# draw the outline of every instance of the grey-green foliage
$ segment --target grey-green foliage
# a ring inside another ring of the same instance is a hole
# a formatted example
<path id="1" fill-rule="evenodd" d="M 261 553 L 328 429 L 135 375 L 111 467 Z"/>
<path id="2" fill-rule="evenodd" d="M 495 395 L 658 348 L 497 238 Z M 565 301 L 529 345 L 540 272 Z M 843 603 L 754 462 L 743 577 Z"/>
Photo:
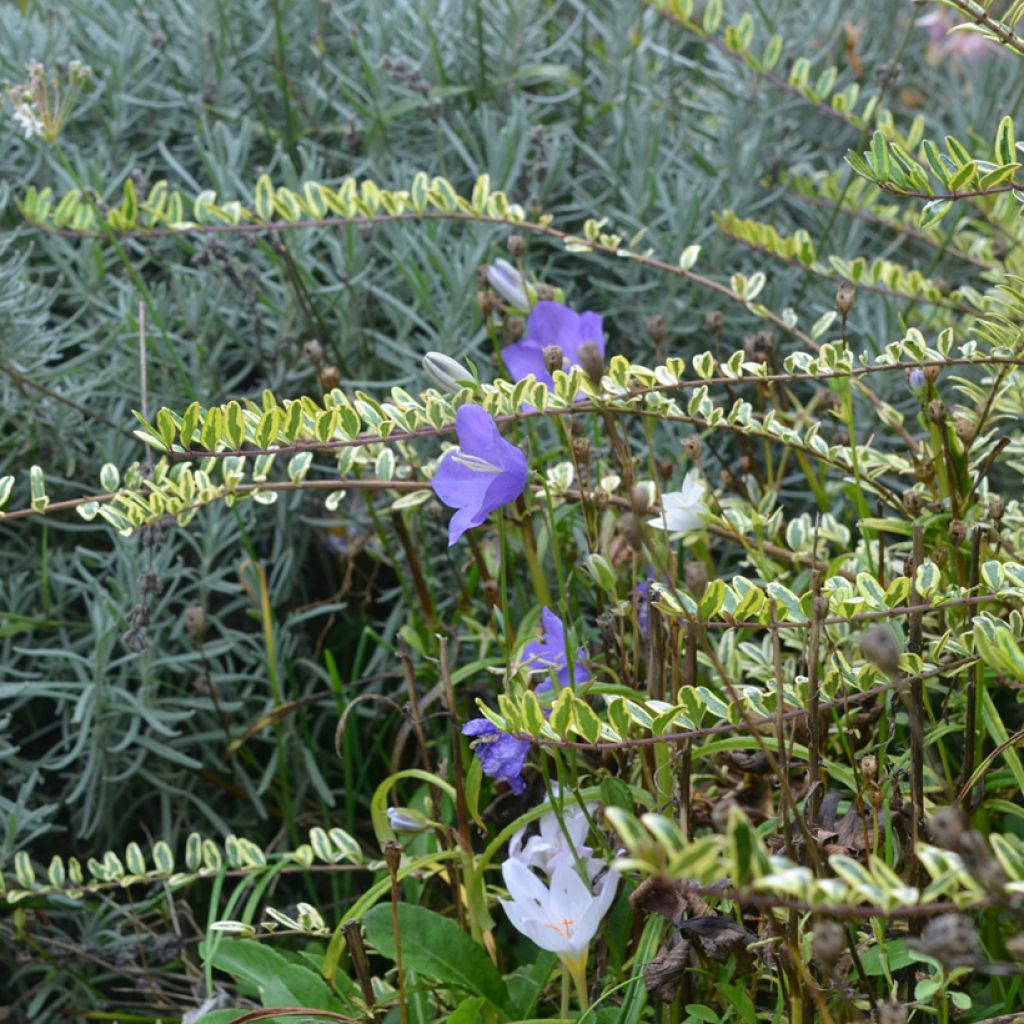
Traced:
<path id="1" fill-rule="evenodd" d="M 401 188 L 419 168 L 446 175 L 463 187 L 483 171 L 516 202 L 552 212 L 566 227 L 602 215 L 627 237 L 646 227 L 648 244 L 667 258 L 700 241 L 707 272 L 758 268 L 761 258 L 717 237 L 710 212 L 726 208 L 820 237 L 827 225 L 829 252 L 900 257 L 894 241 L 865 222 L 789 200 L 773 182 L 777 169 L 832 169 L 857 135 L 631 0 L 608 3 L 524 0 L 376 3 L 178 1 L 141 7 L 122 0 L 79 0 L 57 5 L 0 5 L 0 77 L 18 80 L 27 61 L 89 63 L 96 76 L 54 152 L 20 138 L 11 122 L 0 122 L 0 181 L 65 190 L 73 184 L 63 161 L 105 200 L 115 202 L 124 176 L 135 175 L 141 192 L 162 177 L 181 189 L 246 197 L 264 170 L 286 185 L 353 174 Z M 342 533 L 329 533 L 319 502 L 304 498 L 267 508 L 209 509 L 188 530 L 126 540 L 69 516 L 4 526 L 0 543 L 1 871 L 19 848 L 101 851 L 150 831 L 174 843 L 193 827 L 271 837 L 285 793 L 302 813 L 325 815 L 340 791 L 332 750 L 335 697 L 328 696 L 256 733 L 243 754 L 227 755 L 226 743 L 274 706 L 254 563 L 267 571 L 279 703 L 331 690 L 322 648 L 333 649 L 345 679 L 392 669 L 386 643 L 357 643 L 371 624 L 387 642 L 402 623 L 400 591 L 373 542 L 350 561 L 365 539 L 355 513 Z M 418 354 L 434 348 L 486 365 L 492 349 L 476 308 L 476 266 L 504 250 L 501 233 L 479 227 L 438 224 L 126 242 L 124 248 L 27 231 L 9 201 L 0 213 L 0 363 L 0 474 L 43 464 L 55 500 L 93 487 L 102 463 L 124 466 L 141 456 L 129 411 L 141 405 L 138 344 L 140 299 L 147 304 L 148 407 L 211 404 L 270 388 L 284 398 L 317 389 L 301 343 L 315 336 L 348 381 L 418 386 Z M 918 7 L 895 0 L 850 2 L 753 3 L 758 33 L 782 32 L 788 52 L 840 63 L 846 81 L 842 20 L 865 25 L 858 49 L 867 91 L 878 89 L 877 72 L 899 56 L 903 71 L 888 100 L 906 121 L 914 89 L 927 94 L 930 135 L 985 122 L 1010 107 L 1020 85 L 1019 67 L 995 56 L 967 79 L 955 61 L 932 66 L 920 59 L 921 30 L 899 49 Z M 665 313 L 673 350 L 706 349 L 704 316 L 722 300 L 622 261 L 576 258 L 536 241 L 530 256 L 533 271 L 566 289 L 570 303 L 604 312 L 612 350 L 647 355 L 644 314 Z M 832 305 L 830 286 L 780 266 L 761 297 L 774 309 L 798 302 L 805 325 Z M 900 306 L 889 302 L 853 316 L 867 346 L 881 346 L 897 331 Z M 124 644 L 128 612 L 142 600 L 148 605 L 147 650 L 136 654 Z M 183 626 L 182 613 L 202 606 L 207 630 L 201 650 Z M 734 342 L 759 322 L 727 306 L 726 335 Z M 140 596 L 139 576 L 151 570 L 163 593 Z M 376 679 L 344 696 L 393 685 Z M 60 397 L 18 383 L 19 374 Z"/>

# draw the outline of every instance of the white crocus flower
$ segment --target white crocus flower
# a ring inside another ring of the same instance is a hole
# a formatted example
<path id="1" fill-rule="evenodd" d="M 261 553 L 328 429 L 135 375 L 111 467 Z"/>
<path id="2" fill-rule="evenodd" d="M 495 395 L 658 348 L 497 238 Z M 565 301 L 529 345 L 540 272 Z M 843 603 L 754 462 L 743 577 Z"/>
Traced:
<path id="1" fill-rule="evenodd" d="M 699 529 L 704 525 L 701 513 L 705 511 L 703 499 L 706 488 L 704 484 L 695 472 L 691 472 L 686 478 L 680 491 L 662 494 L 662 513 L 648 521 L 649 525 L 662 528 L 671 533 L 684 533 Z"/>
<path id="2" fill-rule="evenodd" d="M 489 285 L 511 306 L 523 310 L 529 310 L 531 305 L 530 300 L 523 277 L 514 265 L 503 259 L 498 259 L 495 263 L 487 266 L 486 274 Z"/>
<path id="3" fill-rule="evenodd" d="M 614 899 L 620 877 L 615 871 L 608 870 L 597 885 L 596 893 L 581 879 L 572 860 L 565 859 L 554 869 L 549 888 L 522 861 L 509 858 L 502 866 L 502 874 L 510 899 L 500 901 L 512 925 L 541 948 L 557 954 L 573 980 L 582 1004 L 586 1001 L 586 966 L 590 943 Z M 605 865 L 596 860 L 598 870 Z"/>
<path id="4" fill-rule="evenodd" d="M 539 818 L 539 834 L 525 838 L 526 826 L 517 831 L 510 841 L 509 856 L 527 866 L 538 869 L 549 877 L 559 865 L 566 862 L 573 863 L 576 857 L 588 860 L 588 869 L 592 864 L 599 868 L 603 862 L 590 859 L 593 851 L 583 844 L 591 827 L 585 811 L 577 804 L 572 806 L 567 805 L 563 814 L 564 829 L 553 811 Z M 597 805 L 590 805 L 589 809 L 593 811 Z"/>

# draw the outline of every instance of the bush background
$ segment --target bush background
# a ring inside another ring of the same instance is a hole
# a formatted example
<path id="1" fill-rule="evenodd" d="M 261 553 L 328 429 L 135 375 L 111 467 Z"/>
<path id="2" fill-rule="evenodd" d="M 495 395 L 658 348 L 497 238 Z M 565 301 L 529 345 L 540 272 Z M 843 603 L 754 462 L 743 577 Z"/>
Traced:
<path id="1" fill-rule="evenodd" d="M 270 389 L 283 398 L 318 389 L 302 345 L 316 338 L 345 383 L 368 389 L 421 388 L 420 355 L 437 349 L 486 367 L 492 349 L 476 303 L 478 265 L 505 253 L 503 231 L 441 223 L 132 241 L 119 253 L 106 241 L 69 240 L 25 228 L 12 200 L 30 184 L 66 192 L 75 174 L 111 203 L 129 174 L 142 194 L 159 178 L 187 192 L 246 198 L 264 171 L 284 185 L 354 176 L 399 189 L 420 169 L 447 176 L 463 190 L 484 171 L 518 203 L 554 214 L 556 225 L 576 230 L 586 217 L 601 216 L 627 237 L 644 227 L 648 244 L 670 261 L 687 244 L 703 245 L 702 273 L 759 269 L 765 260 L 717 233 L 711 212 L 726 209 L 773 223 L 783 234 L 804 226 L 824 252 L 911 260 L 905 240 L 785 194 L 778 175 L 834 170 L 859 136 L 633 2 L 236 2 L 92 0 L 0 5 L 0 76 L 18 82 L 29 59 L 54 68 L 79 58 L 95 76 L 55 148 L 23 140 L 9 119 L 0 133 L 0 475 L 43 465 L 52 495 L 69 498 L 95 488 L 101 465 L 142 459 L 130 411 L 140 407 L 139 303 L 148 304 L 148 408 L 208 405 Z M 245 834 L 264 847 L 290 844 L 301 826 L 339 824 L 359 835 L 373 781 L 385 774 L 398 718 L 382 704 L 365 703 L 339 762 L 332 747 L 338 709 L 359 694 L 401 692 L 393 643 L 405 617 L 391 555 L 369 531 L 364 508 L 352 498 L 333 516 L 316 496 L 287 496 L 274 507 L 207 508 L 191 525 L 126 539 L 71 515 L 8 524 L 0 537 L 0 872 L 24 849 L 41 865 L 54 853 L 84 857 L 152 835 L 179 849 L 187 832 Z M 882 90 L 901 125 L 923 112 L 928 136 L 985 136 L 1022 95 L 1021 64 L 994 52 L 975 64 L 926 57 L 927 32 L 911 24 L 926 8 L 900 0 L 748 3 L 760 36 L 782 32 L 786 57 L 839 65 L 841 85 L 861 73 L 866 95 Z M 660 312 L 669 324 L 667 351 L 685 355 L 707 347 L 706 318 L 716 297 L 624 262 L 575 257 L 532 240 L 530 270 L 566 291 L 568 303 L 604 313 L 610 351 L 653 358 L 642 318 Z M 795 268 L 771 266 L 763 300 L 774 309 L 796 306 L 805 325 L 832 307 L 834 287 Z M 859 303 L 852 322 L 858 348 L 878 348 L 900 332 L 899 302 Z M 121 640 L 148 570 L 161 581 L 141 654 Z M 100 917 L 72 924 L 76 942 L 117 943 L 117 927 Z M 12 972 L 14 993 L 40 982 L 37 970 L 0 951 L 0 976 Z M 303 702 L 230 755 L 227 746 L 277 706 Z M 726 351 L 761 322 L 724 308 Z M 202 644 L 186 629 L 185 611 L 206 618 Z M 965 271 L 938 258 L 931 271 L 960 281 Z M 260 610 L 260 577 L 266 578 L 268 616 Z M 443 526 L 429 526 L 443 560 Z"/>

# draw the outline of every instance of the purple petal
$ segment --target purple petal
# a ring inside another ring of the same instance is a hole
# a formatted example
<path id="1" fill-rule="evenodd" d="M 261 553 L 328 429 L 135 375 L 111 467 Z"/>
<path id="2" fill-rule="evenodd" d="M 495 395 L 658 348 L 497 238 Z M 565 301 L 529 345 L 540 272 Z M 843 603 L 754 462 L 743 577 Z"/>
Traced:
<path id="1" fill-rule="evenodd" d="M 465 723 L 462 728 L 462 734 L 471 737 L 476 737 L 495 734 L 499 731 L 496 725 L 485 717 L 480 717 Z"/>
<path id="2" fill-rule="evenodd" d="M 559 303 L 548 301 L 538 302 L 531 312 L 526 323 L 527 339 L 542 347 L 552 345 L 562 348 L 564 354 L 571 362 L 575 360 L 577 348 L 580 342 L 579 317 L 575 311 Z"/>
<path id="3" fill-rule="evenodd" d="M 470 507 L 480 509 L 487 488 L 494 478 L 492 474 L 485 474 L 471 468 L 458 460 L 456 451 L 449 451 L 442 460 L 439 467 L 431 481 L 432 488 L 440 500 L 449 507 L 455 508 Z"/>
<path id="4" fill-rule="evenodd" d="M 502 357 L 511 375 L 516 382 L 520 381 L 533 374 L 537 380 L 545 384 L 549 390 L 553 389 L 553 378 L 546 368 L 542 348 L 534 343 L 527 341 L 506 346 L 502 351 Z"/>

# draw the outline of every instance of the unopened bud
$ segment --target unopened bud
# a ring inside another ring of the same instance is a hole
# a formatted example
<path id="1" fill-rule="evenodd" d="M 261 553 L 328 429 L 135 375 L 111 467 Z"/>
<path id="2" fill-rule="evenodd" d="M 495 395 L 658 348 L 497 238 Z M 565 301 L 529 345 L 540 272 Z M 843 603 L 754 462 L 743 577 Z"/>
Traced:
<path id="1" fill-rule="evenodd" d="M 517 309 L 525 310 L 529 309 L 530 303 L 522 276 L 516 267 L 504 259 L 497 259 L 495 263 L 484 268 L 484 277 L 488 285 L 509 305 Z M 491 310 L 493 310 L 493 294 L 491 300 Z M 511 250 L 512 241 L 510 237 L 509 244 Z"/>
<path id="2" fill-rule="evenodd" d="M 628 542 L 630 549 L 639 554 L 643 548 L 641 521 L 632 513 L 627 513 L 620 518 L 616 525 L 616 530 Z"/>
<path id="3" fill-rule="evenodd" d="M 386 809 L 386 813 L 389 825 L 397 833 L 420 833 L 429 827 L 430 823 L 426 817 L 418 812 L 408 808 L 391 806 Z"/>
<path id="4" fill-rule="evenodd" d="M 324 350 L 322 345 L 318 339 L 310 339 L 303 344 L 302 348 L 304 357 L 314 368 L 318 368 L 323 363 L 324 355 Z"/>
<path id="5" fill-rule="evenodd" d="M 556 345 L 545 345 L 542 350 L 544 360 L 545 368 L 549 374 L 553 374 L 556 370 L 560 370 L 564 368 L 564 354 L 562 348 Z"/>
<path id="6" fill-rule="evenodd" d="M 596 388 L 601 388 L 604 370 L 604 359 L 598 346 L 595 342 L 587 341 L 577 347 L 577 359 L 580 365 Z"/>
<path id="7" fill-rule="evenodd" d="M 664 316 L 659 314 L 645 316 L 644 320 L 644 324 L 648 334 L 652 341 L 657 345 L 663 343 L 667 336 L 667 329 Z"/>
<path id="8" fill-rule="evenodd" d="M 854 286 L 848 282 L 843 282 L 838 286 L 835 298 L 835 308 L 844 319 L 846 318 L 853 307 L 856 295 L 856 290 Z"/>
<path id="9" fill-rule="evenodd" d="M 325 390 L 329 391 L 338 386 L 341 380 L 341 373 L 337 366 L 331 364 L 324 366 L 319 375 L 321 384 Z"/>
<path id="10" fill-rule="evenodd" d="M 422 367 L 427 378 L 441 390 L 455 394 L 464 387 L 472 387 L 474 382 L 472 373 L 458 362 L 445 354 L 437 352 L 429 352 L 423 357 Z"/>

